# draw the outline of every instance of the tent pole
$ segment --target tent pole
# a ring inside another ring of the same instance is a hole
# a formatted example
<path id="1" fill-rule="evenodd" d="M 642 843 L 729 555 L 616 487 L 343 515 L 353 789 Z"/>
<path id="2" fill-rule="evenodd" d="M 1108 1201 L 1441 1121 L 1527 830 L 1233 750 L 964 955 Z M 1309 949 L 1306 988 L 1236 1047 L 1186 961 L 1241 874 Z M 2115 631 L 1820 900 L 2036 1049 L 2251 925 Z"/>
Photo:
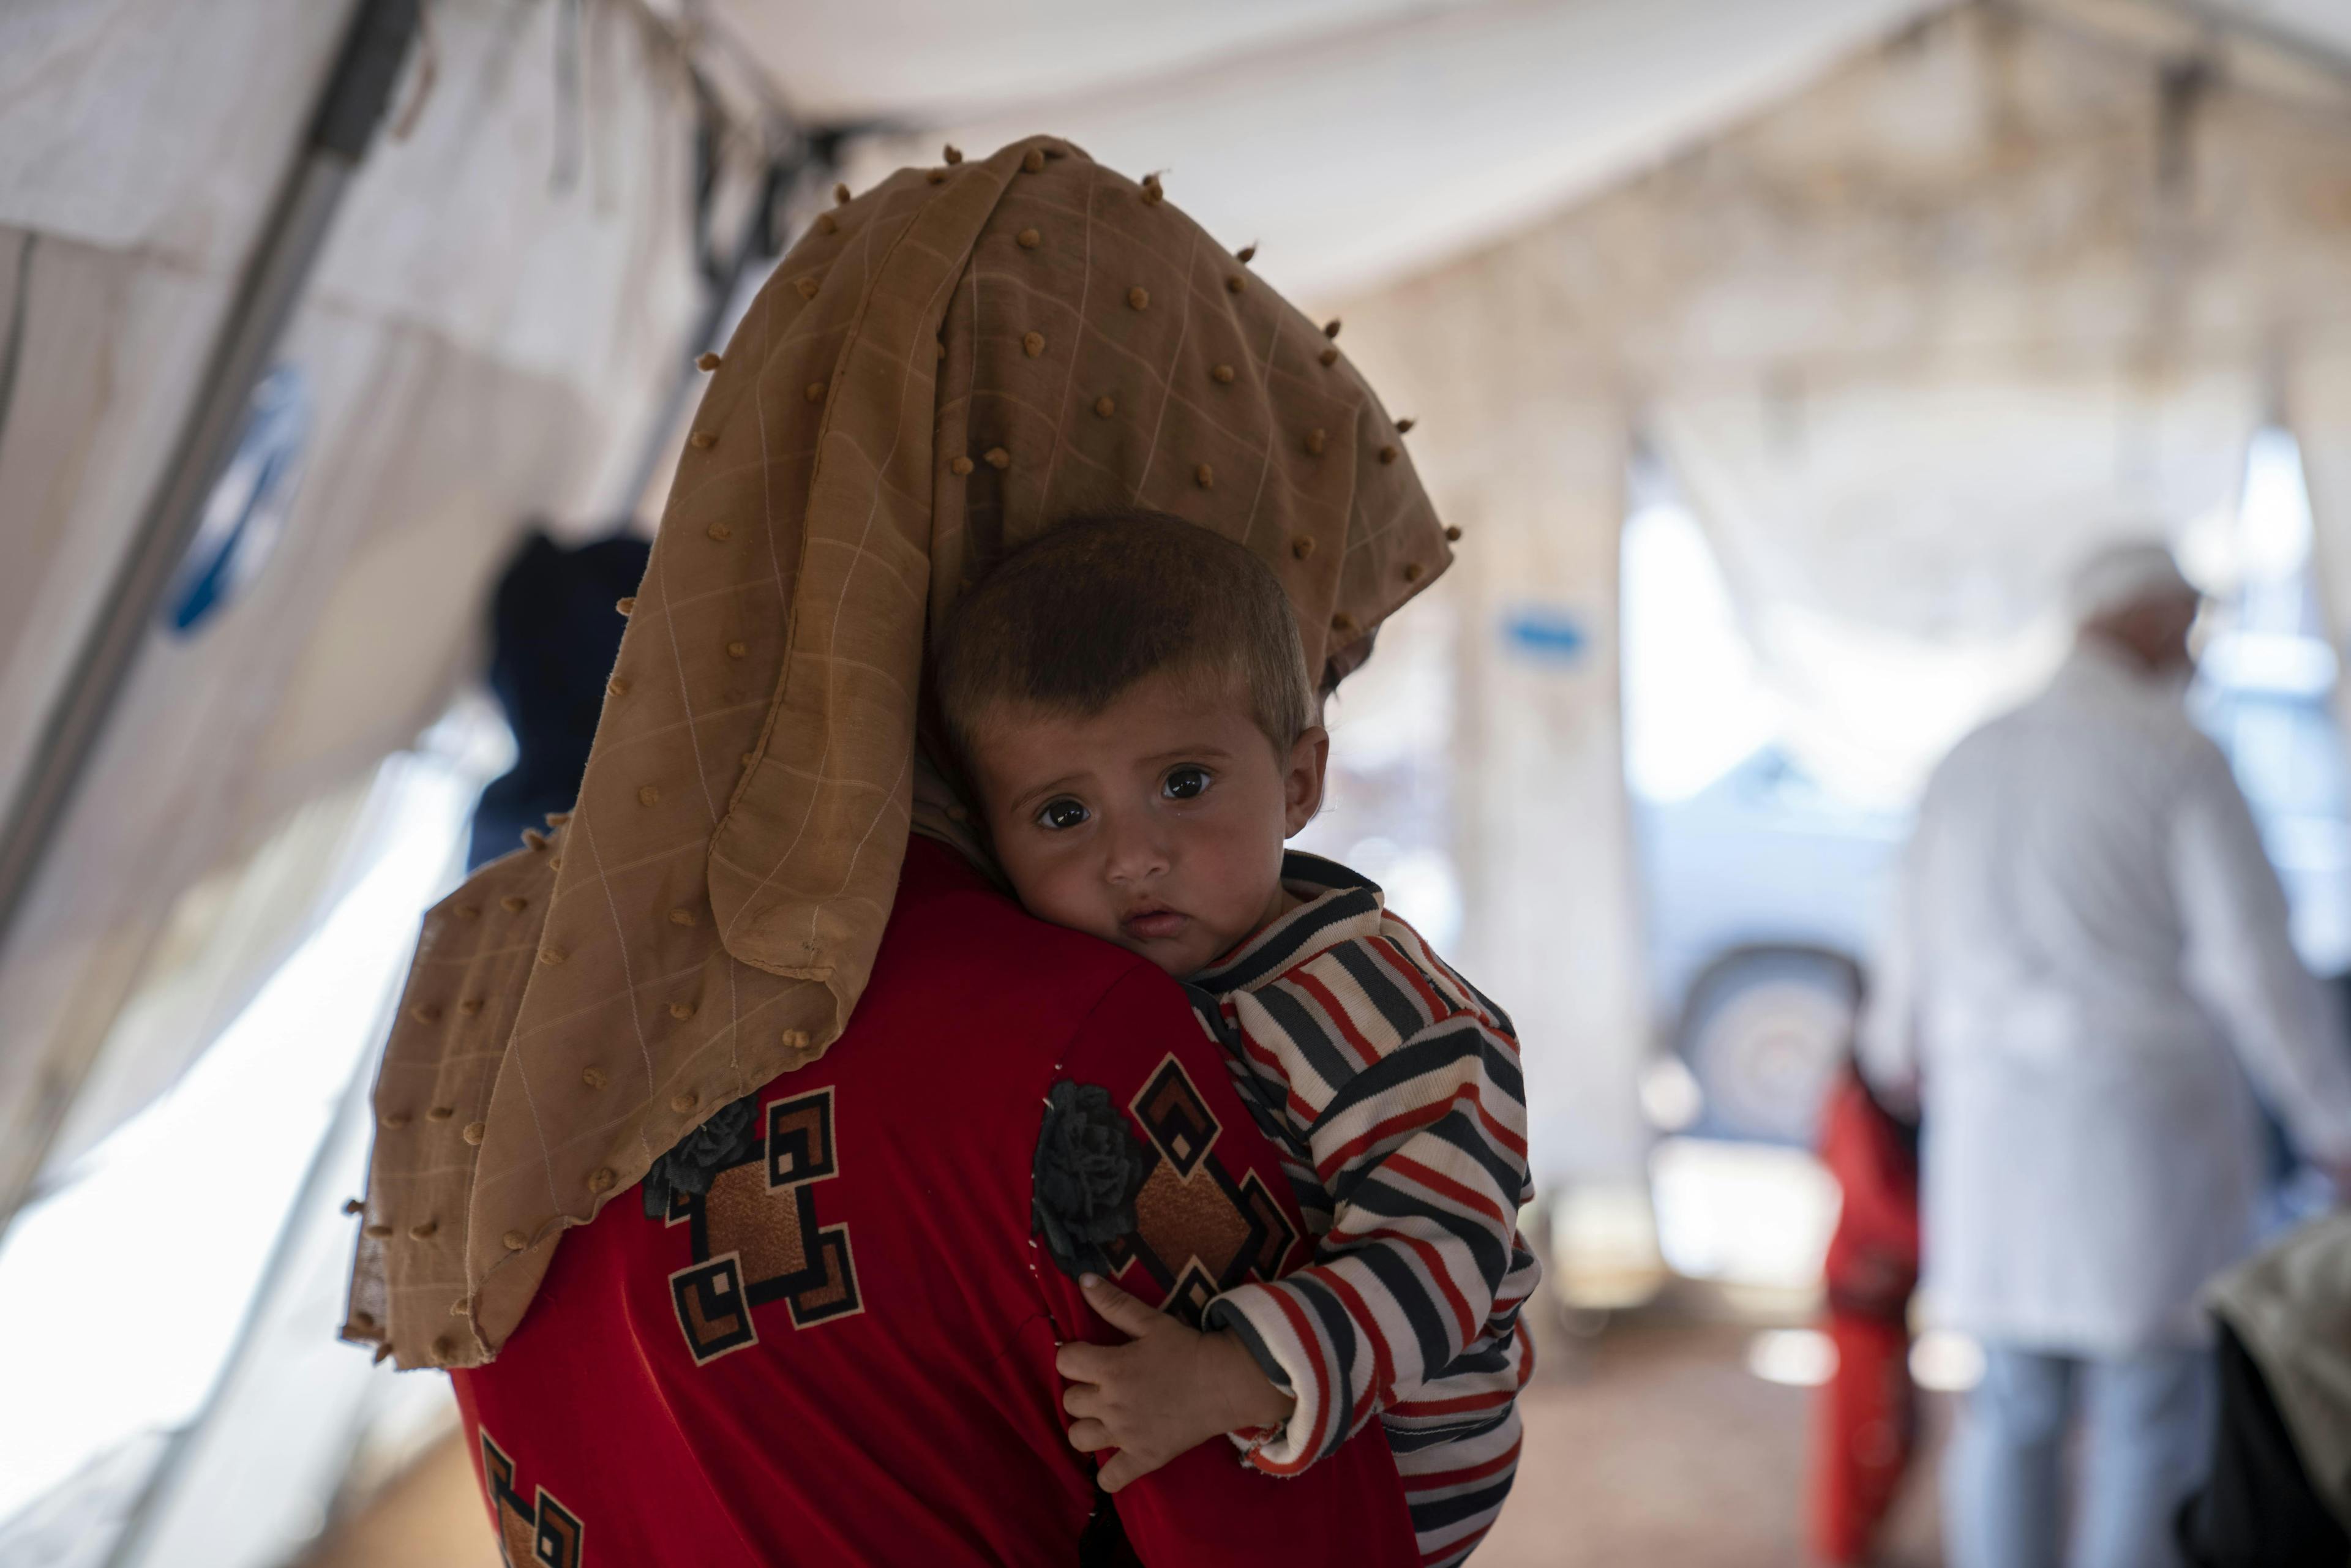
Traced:
<path id="1" fill-rule="evenodd" d="M 216 340 L 173 455 L 116 570 L 110 592 L 43 724 L 30 767 L 0 823 L 0 949 L 17 935 L 48 852 L 61 833 L 110 717 L 126 686 L 214 483 L 235 449 L 251 397 L 298 302 L 344 192 L 381 120 L 418 26 L 419 0 L 359 0 L 338 60 L 297 156 L 281 183 Z M 33 1091 L 36 1102 L 0 1139 L 0 1232 L 33 1187 L 47 1150 L 92 1063 L 86 1051 L 69 1061 L 47 1061 Z"/>

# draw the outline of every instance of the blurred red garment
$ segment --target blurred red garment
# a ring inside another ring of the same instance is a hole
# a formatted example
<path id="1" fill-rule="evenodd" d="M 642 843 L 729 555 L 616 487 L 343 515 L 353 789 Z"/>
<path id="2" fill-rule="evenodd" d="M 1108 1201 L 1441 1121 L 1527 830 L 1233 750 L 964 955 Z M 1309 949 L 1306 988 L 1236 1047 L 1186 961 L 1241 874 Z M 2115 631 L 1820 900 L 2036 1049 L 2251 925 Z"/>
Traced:
<path id="1" fill-rule="evenodd" d="M 1045 1214 L 1119 1221 L 1131 1202 L 1134 1230 L 1098 1240 L 1104 1272 L 1153 1306 L 1213 1296 L 1242 1277 L 1279 1276 L 1305 1261 L 1308 1229 L 1280 1163 L 1176 982 L 1121 948 L 1030 919 L 950 848 L 920 835 L 911 840 L 871 982 L 836 1047 L 705 1121 L 631 1193 L 569 1233 L 524 1319 L 495 1362 L 452 1374 L 472 1454 L 508 1568 L 762 1568 L 785 1563 L 941 1568 L 1134 1563 L 1157 1568 L 1414 1568 L 1421 1559 L 1384 1429 L 1374 1422 L 1296 1479 L 1277 1479 L 1246 1467 L 1229 1442 L 1207 1442 L 1124 1489 L 1107 1508 L 1090 1458 L 1069 1446 L 1055 1350 L 1069 1341 L 1118 1342 L 1037 1239 Z M 1113 1185 L 1143 1184 L 1119 1201 L 1097 1186 L 1038 1208 L 1039 1176 L 1085 1158 Z M 1064 1158 L 1040 1149 L 1049 1106 L 1071 1098 L 1098 1110 L 1061 1127 Z"/>
<path id="2" fill-rule="evenodd" d="M 1912 1455 L 1917 1427 L 1916 1391 L 1909 1376 L 1907 1309 L 1919 1275 L 1917 1134 L 1874 1100 L 1857 1072 L 1847 1068 L 1823 1104 L 1819 1153 L 1842 1191 L 1842 1210 L 1826 1255 L 1827 1330 L 1836 1351 L 1835 1370 L 1818 1400 L 1812 1501 L 1814 1548 L 1821 1560 L 1840 1564 L 1865 1563 Z"/>

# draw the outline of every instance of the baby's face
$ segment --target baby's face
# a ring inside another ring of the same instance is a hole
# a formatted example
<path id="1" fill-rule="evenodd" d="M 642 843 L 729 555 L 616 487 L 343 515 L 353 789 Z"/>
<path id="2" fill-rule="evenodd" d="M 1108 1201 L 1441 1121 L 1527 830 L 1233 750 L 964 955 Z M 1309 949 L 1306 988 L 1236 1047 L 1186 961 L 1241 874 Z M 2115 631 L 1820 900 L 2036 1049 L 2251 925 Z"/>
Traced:
<path id="1" fill-rule="evenodd" d="M 1115 942 L 1181 978 L 1205 967 L 1280 912 L 1281 847 L 1319 809 L 1328 743 L 1324 730 L 1312 727 L 1282 757 L 1253 721 L 1243 695 L 1204 696 L 1199 681 L 1156 674 L 1138 684 L 1097 716 L 1074 719 L 1006 702 L 989 708 L 973 728 L 973 771 L 1000 864 L 1031 914 Z"/>

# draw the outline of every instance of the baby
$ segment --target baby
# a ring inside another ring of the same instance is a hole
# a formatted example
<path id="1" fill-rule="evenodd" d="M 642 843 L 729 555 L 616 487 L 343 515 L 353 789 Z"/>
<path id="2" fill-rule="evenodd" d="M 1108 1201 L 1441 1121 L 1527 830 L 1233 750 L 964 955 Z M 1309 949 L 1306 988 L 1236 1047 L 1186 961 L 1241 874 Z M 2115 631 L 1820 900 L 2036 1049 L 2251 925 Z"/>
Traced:
<path id="1" fill-rule="evenodd" d="M 1228 1433 L 1252 1466 L 1295 1475 L 1379 1415 L 1401 1472 L 1425 1563 L 1458 1563 L 1489 1528 L 1510 1486 L 1520 1445 L 1515 1397 L 1532 1366 L 1518 1314 L 1539 1273 L 1514 1225 L 1529 1193 L 1520 1054 L 1508 1019 L 1384 908 L 1379 890 L 1340 865 L 1283 849 L 1321 807 L 1328 746 L 1289 600 L 1264 564 L 1207 529 L 1155 513 L 1129 513 L 1068 523 L 1005 560 L 957 609 L 935 664 L 941 715 L 1000 865 L 1031 914 L 1127 947 L 1186 984 L 1207 1027 L 1232 1053 L 1237 1082 L 1280 1146 L 1317 1244 L 1312 1264 L 1273 1283 L 1245 1283 L 1213 1301 L 1197 1333 L 1090 1274 L 1081 1282 L 1093 1307 L 1134 1340 L 1117 1348 L 1071 1344 L 1060 1353 L 1073 1446 L 1116 1452 L 1100 1473 L 1111 1491 L 1203 1441 Z"/>

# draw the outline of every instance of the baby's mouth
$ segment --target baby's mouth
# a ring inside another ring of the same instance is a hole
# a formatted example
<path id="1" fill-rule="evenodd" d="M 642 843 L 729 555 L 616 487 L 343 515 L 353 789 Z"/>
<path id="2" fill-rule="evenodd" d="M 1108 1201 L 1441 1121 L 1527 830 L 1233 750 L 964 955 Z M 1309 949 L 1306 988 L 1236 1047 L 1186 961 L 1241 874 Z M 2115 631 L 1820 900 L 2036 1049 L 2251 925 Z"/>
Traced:
<path id="1" fill-rule="evenodd" d="M 1164 939 L 1176 936 L 1189 924 L 1189 916 L 1175 910 L 1155 906 L 1131 912 L 1121 918 L 1121 928 L 1132 937 L 1144 940 Z"/>

